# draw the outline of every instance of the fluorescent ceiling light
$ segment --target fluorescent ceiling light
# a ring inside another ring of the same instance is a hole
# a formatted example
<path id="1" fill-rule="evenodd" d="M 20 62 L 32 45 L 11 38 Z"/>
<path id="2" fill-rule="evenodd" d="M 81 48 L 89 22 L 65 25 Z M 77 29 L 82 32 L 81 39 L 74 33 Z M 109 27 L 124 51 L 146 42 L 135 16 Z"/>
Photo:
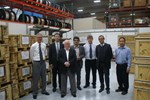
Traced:
<path id="1" fill-rule="evenodd" d="M 7 9 L 11 8 L 8 6 L 3 7 L 6 9 Z"/>
<path id="2" fill-rule="evenodd" d="M 95 13 L 91 13 L 91 15 L 95 15 Z"/>
<path id="3" fill-rule="evenodd" d="M 100 0 L 94 0 L 94 3 L 98 3 L 102 1 Z"/>
<path id="4" fill-rule="evenodd" d="M 78 12 L 83 12 L 83 9 L 79 9 Z"/>

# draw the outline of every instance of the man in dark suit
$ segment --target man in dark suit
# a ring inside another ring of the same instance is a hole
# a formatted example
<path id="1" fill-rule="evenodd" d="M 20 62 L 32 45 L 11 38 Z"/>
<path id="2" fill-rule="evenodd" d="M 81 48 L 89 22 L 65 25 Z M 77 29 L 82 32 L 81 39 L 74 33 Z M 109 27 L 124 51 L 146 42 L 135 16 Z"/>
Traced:
<path id="1" fill-rule="evenodd" d="M 61 88 L 61 80 L 60 82 L 61 79 L 59 69 L 60 65 L 58 59 L 58 54 L 60 49 L 63 48 L 64 48 L 64 46 L 60 41 L 60 34 L 59 33 L 55 33 L 54 37 L 55 41 L 55 42 L 50 45 L 49 52 L 49 63 L 52 67 L 52 72 L 53 76 L 52 74 L 53 78 L 53 92 L 56 92 L 57 84 L 57 74 L 59 78 L 59 88 Z"/>
<path id="2" fill-rule="evenodd" d="M 71 90 L 70 88 L 72 96 L 75 97 L 76 97 L 76 86 L 75 77 L 76 67 L 75 63 L 76 65 L 76 61 L 77 57 L 76 59 L 76 54 L 75 50 L 70 48 L 70 42 L 69 40 L 65 40 L 64 43 L 64 49 L 61 49 L 59 53 L 59 59 L 60 63 L 61 67 L 60 65 L 61 80 L 61 87 L 62 85 L 61 90 L 61 96 L 62 98 L 66 96 L 67 90 L 67 79 L 69 75 Z"/>
<path id="3" fill-rule="evenodd" d="M 105 36 L 101 35 L 100 34 L 99 39 L 100 44 L 98 46 L 97 44 L 96 51 L 97 62 L 98 66 L 97 64 L 100 80 L 101 86 L 99 92 L 102 92 L 104 89 L 104 74 L 105 76 L 106 89 L 106 93 L 109 94 L 110 94 L 109 79 L 109 70 L 111 66 L 111 60 L 113 56 L 112 51 L 112 49 L 110 45 L 106 43 L 104 43 L 105 38 L 103 37 Z"/>
<path id="4" fill-rule="evenodd" d="M 81 80 L 81 69 L 83 64 L 83 60 L 82 60 L 85 55 L 84 47 L 79 45 L 80 40 L 79 37 L 75 36 L 73 39 L 74 43 L 74 45 L 70 47 L 76 51 L 77 60 L 76 65 L 76 67 L 77 71 L 76 69 L 77 81 L 77 88 L 80 90 L 82 90 L 81 86 L 80 88 Z"/>

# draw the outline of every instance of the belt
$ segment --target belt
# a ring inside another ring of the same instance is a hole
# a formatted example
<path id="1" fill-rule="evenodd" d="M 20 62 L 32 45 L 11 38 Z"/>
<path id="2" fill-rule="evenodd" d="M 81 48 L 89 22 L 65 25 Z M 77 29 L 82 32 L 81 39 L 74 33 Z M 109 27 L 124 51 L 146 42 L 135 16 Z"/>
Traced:
<path id="1" fill-rule="evenodd" d="M 122 63 L 124 64 L 116 64 L 120 66 L 123 65 L 127 65 L 127 63 Z"/>
<path id="2" fill-rule="evenodd" d="M 42 62 L 40 61 L 32 61 L 35 62 Z M 45 61 L 44 59 L 43 61 Z"/>
<path id="3" fill-rule="evenodd" d="M 88 61 L 93 61 L 97 59 L 95 59 L 85 59 Z"/>

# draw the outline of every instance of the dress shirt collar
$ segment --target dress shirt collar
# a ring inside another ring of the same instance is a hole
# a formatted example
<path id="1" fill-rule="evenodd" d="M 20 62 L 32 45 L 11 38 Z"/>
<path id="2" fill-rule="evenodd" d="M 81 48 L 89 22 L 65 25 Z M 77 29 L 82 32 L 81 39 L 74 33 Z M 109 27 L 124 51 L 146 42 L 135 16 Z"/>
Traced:
<path id="1" fill-rule="evenodd" d="M 66 51 L 69 51 L 70 49 L 71 48 L 67 49 L 65 48 Z"/>
<path id="2" fill-rule="evenodd" d="M 106 43 L 101 44 L 100 42 L 100 46 L 104 46 L 105 44 Z"/>
<path id="3" fill-rule="evenodd" d="M 77 46 L 74 45 L 74 48 L 79 48 L 79 45 Z"/>

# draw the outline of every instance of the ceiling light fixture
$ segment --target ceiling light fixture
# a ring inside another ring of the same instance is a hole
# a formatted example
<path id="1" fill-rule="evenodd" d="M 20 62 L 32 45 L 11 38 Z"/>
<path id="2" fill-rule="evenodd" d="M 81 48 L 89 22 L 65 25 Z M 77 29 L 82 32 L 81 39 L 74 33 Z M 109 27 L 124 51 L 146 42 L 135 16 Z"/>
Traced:
<path id="1" fill-rule="evenodd" d="M 91 13 L 91 15 L 95 15 L 95 13 Z"/>
<path id="2" fill-rule="evenodd" d="M 83 12 L 83 9 L 79 9 L 78 12 Z"/>
<path id="3" fill-rule="evenodd" d="M 94 0 L 94 3 L 98 3 L 102 1 L 100 0 Z"/>

